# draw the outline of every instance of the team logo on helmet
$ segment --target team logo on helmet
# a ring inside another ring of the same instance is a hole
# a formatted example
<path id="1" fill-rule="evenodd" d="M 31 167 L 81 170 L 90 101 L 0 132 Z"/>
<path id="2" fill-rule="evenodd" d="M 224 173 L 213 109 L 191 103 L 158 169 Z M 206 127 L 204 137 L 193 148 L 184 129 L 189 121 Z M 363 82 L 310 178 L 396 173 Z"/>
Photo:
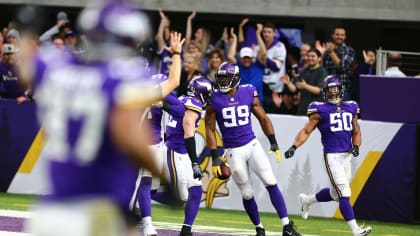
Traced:
<path id="1" fill-rule="evenodd" d="M 201 102 L 203 106 L 207 106 L 206 105 L 213 91 L 213 86 L 210 80 L 205 77 L 201 76 L 192 79 L 189 83 L 187 90 L 187 95 L 189 96 L 198 98 Z"/>

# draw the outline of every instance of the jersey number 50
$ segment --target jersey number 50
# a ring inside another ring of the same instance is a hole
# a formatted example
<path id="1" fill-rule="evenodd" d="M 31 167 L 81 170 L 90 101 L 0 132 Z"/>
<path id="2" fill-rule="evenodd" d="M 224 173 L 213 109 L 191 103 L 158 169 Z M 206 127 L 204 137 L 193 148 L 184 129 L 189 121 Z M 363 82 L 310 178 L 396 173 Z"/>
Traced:
<path id="1" fill-rule="evenodd" d="M 330 129 L 332 132 L 345 131 L 352 131 L 353 127 L 352 126 L 352 120 L 353 116 L 352 113 L 344 112 L 342 113 L 334 113 L 330 114 L 330 125 L 331 123 Z"/>

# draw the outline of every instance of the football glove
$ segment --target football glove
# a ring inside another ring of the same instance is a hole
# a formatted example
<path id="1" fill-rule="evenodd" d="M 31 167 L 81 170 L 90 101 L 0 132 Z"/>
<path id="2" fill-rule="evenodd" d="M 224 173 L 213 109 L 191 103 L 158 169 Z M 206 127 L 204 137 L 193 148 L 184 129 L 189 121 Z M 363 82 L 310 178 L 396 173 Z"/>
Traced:
<path id="1" fill-rule="evenodd" d="M 293 157 L 294 154 L 297 148 L 295 145 L 292 145 L 284 154 L 286 158 L 287 159 Z"/>
<path id="2" fill-rule="evenodd" d="M 353 145 L 349 152 L 350 153 L 355 157 L 359 156 L 359 149 L 358 145 Z"/>
<path id="3" fill-rule="evenodd" d="M 193 174 L 194 178 L 198 178 L 200 181 L 202 177 L 202 172 L 199 164 L 195 162 L 193 163 L 192 164 Z"/>
<path id="4" fill-rule="evenodd" d="M 212 161 L 212 168 L 213 176 L 220 178 L 222 175 L 223 177 L 223 173 L 220 166 L 225 165 L 229 167 L 229 166 L 224 158 L 214 158 Z"/>
<path id="5" fill-rule="evenodd" d="M 269 155 L 270 154 L 274 152 L 275 152 L 276 156 L 276 160 L 279 164 L 281 161 L 281 152 L 279 148 L 277 143 L 274 143 L 270 145 Z"/>

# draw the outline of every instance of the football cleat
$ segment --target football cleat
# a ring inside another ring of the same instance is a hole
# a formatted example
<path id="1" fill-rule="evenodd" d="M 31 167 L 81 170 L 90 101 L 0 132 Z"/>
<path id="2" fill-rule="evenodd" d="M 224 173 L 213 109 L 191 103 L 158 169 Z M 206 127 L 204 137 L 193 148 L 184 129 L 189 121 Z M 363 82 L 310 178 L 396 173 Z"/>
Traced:
<path id="1" fill-rule="evenodd" d="M 143 236 L 157 236 L 158 234 L 156 230 L 152 224 L 150 223 L 147 223 L 143 224 Z"/>
<path id="2" fill-rule="evenodd" d="M 191 227 L 192 226 L 183 225 L 180 233 L 179 236 L 192 236 Z"/>
<path id="3" fill-rule="evenodd" d="M 353 235 L 356 236 L 363 236 L 368 235 L 370 234 L 372 230 L 370 226 L 365 227 L 364 226 L 360 227 L 357 231 L 358 232 L 353 232 Z"/>
<path id="4" fill-rule="evenodd" d="M 307 219 L 308 218 L 309 208 L 309 204 L 307 202 L 307 198 L 310 197 L 306 194 L 303 193 L 299 194 L 298 199 L 301 204 L 300 214 L 303 219 Z"/>
<path id="5" fill-rule="evenodd" d="M 256 227 L 256 236 L 265 236 L 265 229 L 261 227 Z"/>
<path id="6" fill-rule="evenodd" d="M 301 234 L 300 233 L 296 231 L 296 227 L 293 222 L 294 221 L 290 221 L 289 224 L 283 226 L 283 234 L 281 235 L 286 236 L 301 236 Z"/>

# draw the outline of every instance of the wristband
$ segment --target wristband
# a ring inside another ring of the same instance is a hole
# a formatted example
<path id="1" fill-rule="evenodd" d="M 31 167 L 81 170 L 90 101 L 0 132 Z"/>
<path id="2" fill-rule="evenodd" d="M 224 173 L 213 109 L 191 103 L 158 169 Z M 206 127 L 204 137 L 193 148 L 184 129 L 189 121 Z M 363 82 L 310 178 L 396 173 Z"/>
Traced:
<path id="1" fill-rule="evenodd" d="M 213 160 L 215 160 L 219 158 L 219 153 L 218 155 L 217 149 L 214 149 L 210 150 L 210 151 L 212 159 Z"/>
<path id="2" fill-rule="evenodd" d="M 277 144 L 277 142 L 274 134 L 270 135 L 267 136 L 267 137 L 269 140 L 270 144 Z"/>
<path id="3" fill-rule="evenodd" d="M 181 55 L 181 53 L 177 51 L 173 51 L 172 54 L 172 56 L 177 55 Z"/>

